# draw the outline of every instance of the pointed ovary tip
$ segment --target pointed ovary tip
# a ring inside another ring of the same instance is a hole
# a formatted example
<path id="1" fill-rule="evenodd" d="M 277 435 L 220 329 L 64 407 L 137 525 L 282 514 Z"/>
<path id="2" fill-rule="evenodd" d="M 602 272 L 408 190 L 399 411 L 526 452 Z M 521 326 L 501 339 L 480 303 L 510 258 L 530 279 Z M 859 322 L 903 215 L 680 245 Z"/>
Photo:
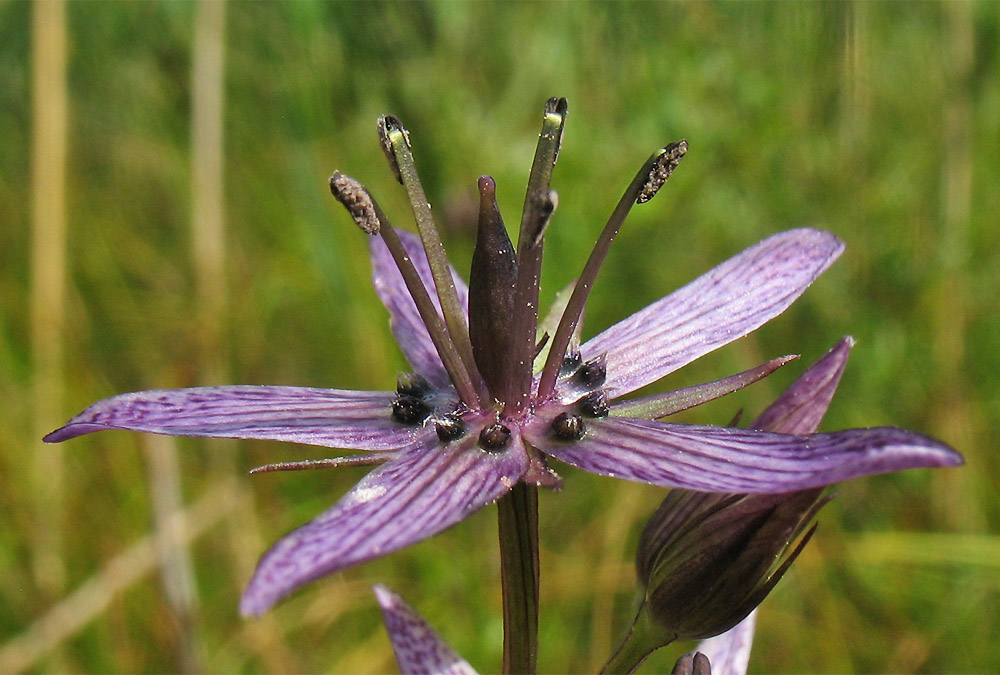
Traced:
<path id="1" fill-rule="evenodd" d="M 478 180 L 478 188 L 480 193 L 481 201 L 492 203 L 495 199 L 495 181 L 490 175 L 483 175 Z"/>

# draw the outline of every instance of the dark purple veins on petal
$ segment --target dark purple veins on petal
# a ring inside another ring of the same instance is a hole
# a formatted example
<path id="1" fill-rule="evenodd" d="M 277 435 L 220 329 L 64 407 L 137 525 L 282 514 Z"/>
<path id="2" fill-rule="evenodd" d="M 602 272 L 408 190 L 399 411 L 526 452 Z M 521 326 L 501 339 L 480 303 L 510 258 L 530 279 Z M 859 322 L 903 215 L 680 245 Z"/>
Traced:
<path id="1" fill-rule="evenodd" d="M 320 577 L 400 549 L 437 534 L 505 494 L 527 469 L 526 452 L 487 453 L 474 451 L 475 438 L 442 447 L 436 438 L 432 436 L 398 452 L 397 457 L 371 472 L 329 510 L 282 539 L 261 560 L 241 600 L 241 611 L 247 615 L 259 615 L 297 587 Z"/>
<path id="2" fill-rule="evenodd" d="M 421 429 L 404 426 L 393 420 L 390 411 L 394 396 L 393 392 L 367 392 L 296 387 L 236 385 L 232 386 L 147 391 L 124 394 L 96 402 L 59 429 L 45 437 L 45 442 L 58 442 L 96 431 L 116 429 L 180 436 L 277 440 L 338 448 L 381 451 L 402 448 L 412 443 L 415 437 L 430 434 Z"/>
<path id="3" fill-rule="evenodd" d="M 964 461 L 957 452 L 940 442 L 910 431 L 889 427 L 851 430 L 805 436 L 720 427 L 671 424 L 649 420 L 607 418 L 589 423 L 586 437 L 572 444 L 558 443 L 534 433 L 526 440 L 547 454 L 589 472 L 664 486 L 698 491 L 744 493 L 782 493 L 826 485 L 851 478 L 912 468 L 955 466 Z"/>
<path id="4" fill-rule="evenodd" d="M 474 675 L 475 670 L 448 646 L 432 627 L 395 592 L 383 585 L 375 585 L 374 591 L 378 600 L 401 672 L 405 675 L 429 674 L 442 675 Z"/>

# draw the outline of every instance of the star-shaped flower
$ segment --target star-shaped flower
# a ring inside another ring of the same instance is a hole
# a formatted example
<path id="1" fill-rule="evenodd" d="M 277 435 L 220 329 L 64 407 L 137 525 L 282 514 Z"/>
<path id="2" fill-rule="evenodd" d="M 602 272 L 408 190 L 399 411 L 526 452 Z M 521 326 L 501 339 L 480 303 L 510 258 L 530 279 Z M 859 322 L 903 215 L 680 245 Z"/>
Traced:
<path id="1" fill-rule="evenodd" d="M 129 393 L 97 402 L 45 438 L 51 443 L 109 428 L 174 435 L 279 440 L 366 452 L 319 462 L 321 466 L 381 463 L 332 508 L 278 542 L 261 560 L 240 604 L 244 614 L 258 615 L 305 582 L 399 549 L 436 534 L 507 493 L 519 481 L 556 488 L 561 481 L 547 464 L 553 458 L 590 472 L 670 487 L 719 492 L 789 492 L 873 473 L 961 463 L 960 455 L 936 440 L 895 428 L 858 429 L 829 434 L 789 435 L 723 427 L 670 424 L 658 418 L 735 390 L 769 373 L 789 359 L 777 359 L 745 373 L 665 395 L 623 401 L 619 398 L 746 334 L 783 312 L 840 254 L 844 245 L 830 233 L 808 229 L 793 230 L 770 237 L 580 345 L 576 336 L 587 295 L 603 258 L 632 205 L 650 200 L 688 149 L 683 140 L 654 153 L 635 177 L 605 227 L 551 335 L 538 335 L 538 287 L 544 233 L 557 200 L 549 185 L 561 141 L 566 103 L 554 98 L 547 105 L 527 193 L 516 251 L 510 242 L 495 204 L 493 180 L 481 177 L 479 231 L 468 288 L 448 265 L 411 157 L 409 135 L 394 117 L 379 119 L 380 139 L 397 177 L 407 189 L 421 238 L 395 230 L 361 183 L 335 172 L 330 189 L 371 237 L 375 287 L 389 311 L 394 333 L 415 374 L 400 378 L 395 391 L 368 392 L 273 386 L 228 386 Z M 302 462 L 264 468 L 305 468 L 318 463 Z"/>

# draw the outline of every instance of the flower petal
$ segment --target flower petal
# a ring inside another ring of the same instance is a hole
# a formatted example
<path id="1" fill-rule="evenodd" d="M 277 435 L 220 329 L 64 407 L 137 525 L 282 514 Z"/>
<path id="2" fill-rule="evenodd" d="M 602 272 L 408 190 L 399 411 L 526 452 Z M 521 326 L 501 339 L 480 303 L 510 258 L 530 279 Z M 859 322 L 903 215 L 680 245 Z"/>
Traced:
<path id="1" fill-rule="evenodd" d="M 476 671 L 450 647 L 430 625 L 394 591 L 383 585 L 377 584 L 373 588 L 381 609 L 401 673 L 405 675 L 428 674 L 453 675 L 475 675 Z"/>
<path id="2" fill-rule="evenodd" d="M 435 348 L 399 271 L 382 238 L 375 236 L 370 239 L 371 258 L 373 266 L 373 281 L 376 292 L 390 313 L 390 324 L 393 334 L 410 365 L 436 387 L 444 386 L 450 383 L 450 379 Z M 440 313 L 440 306 L 428 261 L 418 236 L 402 230 L 396 230 L 432 300 Z M 452 268 L 452 273 L 460 303 L 468 318 L 468 287 Z"/>
<path id="3" fill-rule="evenodd" d="M 751 424 L 751 428 L 775 432 L 803 434 L 815 432 L 827 411 L 841 378 L 854 342 L 852 337 L 846 336 L 811 366 L 798 378 Z"/>
<path id="4" fill-rule="evenodd" d="M 796 229 L 772 236 L 718 266 L 686 286 L 639 311 L 588 341 L 581 349 L 584 359 L 607 353 L 607 388 L 612 399 L 655 381 L 703 355 L 749 333 L 784 311 L 843 252 L 843 243 L 830 233 L 808 229 Z"/>
<path id="5" fill-rule="evenodd" d="M 371 392 L 293 387 L 244 385 L 144 391 L 129 393 L 98 401 L 73 418 L 63 427 L 47 435 L 45 442 L 58 442 L 96 431 L 118 429 L 178 436 L 266 439 L 346 449 L 385 451 L 406 447 L 420 437 L 437 438 L 433 428 L 404 426 L 391 419 L 391 404 L 396 394 L 389 392 Z"/>
<path id="6" fill-rule="evenodd" d="M 299 586 L 320 577 L 408 546 L 443 531 L 508 492 L 527 469 L 527 457 L 519 438 L 514 438 L 505 452 L 495 453 L 479 450 L 475 435 L 442 447 L 437 439 L 423 440 L 400 452 L 398 457 L 370 473 L 329 510 L 281 540 L 262 558 L 241 602 L 241 611 L 247 615 L 260 615 L 281 598 Z"/>
<path id="7" fill-rule="evenodd" d="M 719 635 L 702 641 L 695 650 L 704 654 L 708 657 L 711 663 L 711 671 L 713 675 L 746 675 L 755 627 L 757 610 L 755 610 L 734 627 Z"/>
<path id="8" fill-rule="evenodd" d="M 963 463 L 961 455 L 939 441 L 905 430 L 889 427 L 848 430 L 834 433 L 800 436 L 724 427 L 685 425 L 635 419 L 608 418 L 590 422 L 582 441 L 563 442 L 550 438 L 526 440 L 551 456 L 590 472 L 669 487 L 712 492 L 781 493 L 826 485 L 850 478 L 911 468 L 954 466 Z"/>

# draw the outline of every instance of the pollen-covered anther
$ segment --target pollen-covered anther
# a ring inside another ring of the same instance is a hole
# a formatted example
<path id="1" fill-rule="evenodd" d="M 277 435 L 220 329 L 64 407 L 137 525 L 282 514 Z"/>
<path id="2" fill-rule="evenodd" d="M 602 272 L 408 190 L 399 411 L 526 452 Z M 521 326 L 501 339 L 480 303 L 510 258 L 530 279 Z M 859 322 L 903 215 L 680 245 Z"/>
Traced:
<path id="1" fill-rule="evenodd" d="M 578 351 L 572 351 L 564 358 L 560 368 L 560 375 L 566 375 L 576 372 L 582 364 L 582 357 Z"/>
<path id="2" fill-rule="evenodd" d="M 370 235 L 378 234 L 381 228 L 381 224 L 373 201 L 368 192 L 360 182 L 339 172 L 335 172 L 329 180 L 331 192 L 336 199 L 344 205 L 358 226 L 366 233 Z"/>
<path id="3" fill-rule="evenodd" d="M 583 437 L 585 430 L 585 425 L 580 415 L 564 412 L 554 418 L 551 425 L 552 432 L 559 440 L 572 441 L 579 440 Z"/>
<path id="4" fill-rule="evenodd" d="M 464 422 L 457 415 L 442 415 L 434 418 L 435 429 L 438 437 L 442 442 L 447 443 L 456 440 L 464 436 L 466 429 Z"/>
<path id="5" fill-rule="evenodd" d="M 398 422 L 409 425 L 417 425 L 422 423 L 430 415 L 431 410 L 427 403 L 419 397 L 408 395 L 401 395 L 392 402 L 392 417 Z"/>
<path id="6" fill-rule="evenodd" d="M 685 154 L 688 148 L 687 140 L 680 140 L 665 147 L 650 172 L 648 179 L 636 200 L 637 203 L 644 203 L 652 199 L 660 188 L 665 184 Z"/>
<path id="7" fill-rule="evenodd" d="M 506 426 L 499 423 L 495 423 L 482 429 L 479 436 L 479 446 L 486 451 L 495 452 L 502 450 L 509 444 L 511 436 L 511 430 Z"/>
<path id="8" fill-rule="evenodd" d="M 423 398 L 431 392 L 433 388 L 426 378 L 421 375 L 414 373 L 403 373 L 398 376 L 396 391 L 399 396 L 410 396 L 419 398 Z"/>
<path id="9" fill-rule="evenodd" d="M 586 417 L 596 418 L 607 417 L 610 409 L 606 393 L 599 389 L 589 393 L 579 400 L 578 405 L 579 411 Z"/>
<path id="10" fill-rule="evenodd" d="M 607 376 L 606 355 L 602 355 L 583 363 L 577 370 L 574 376 L 578 383 L 587 389 L 594 389 L 603 385 Z"/>

